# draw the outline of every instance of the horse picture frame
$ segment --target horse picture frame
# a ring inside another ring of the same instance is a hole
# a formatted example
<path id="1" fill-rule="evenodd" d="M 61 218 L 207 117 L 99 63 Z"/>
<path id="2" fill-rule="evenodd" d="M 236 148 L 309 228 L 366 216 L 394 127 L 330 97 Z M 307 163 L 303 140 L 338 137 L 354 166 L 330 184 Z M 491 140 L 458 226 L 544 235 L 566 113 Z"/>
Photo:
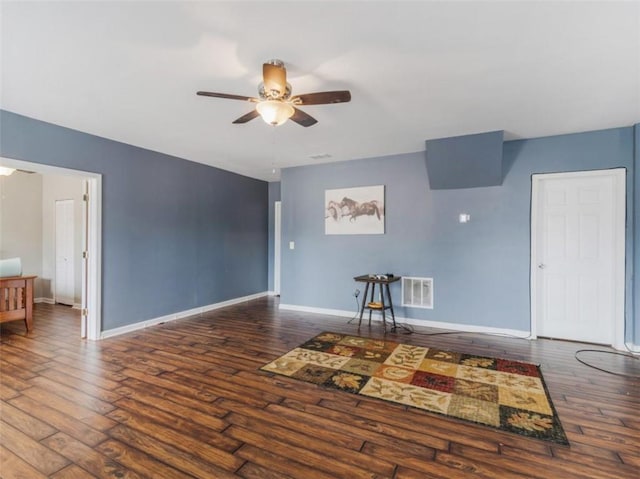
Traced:
<path id="1" fill-rule="evenodd" d="M 385 185 L 380 185 L 325 190 L 325 235 L 362 234 L 385 234 Z"/>

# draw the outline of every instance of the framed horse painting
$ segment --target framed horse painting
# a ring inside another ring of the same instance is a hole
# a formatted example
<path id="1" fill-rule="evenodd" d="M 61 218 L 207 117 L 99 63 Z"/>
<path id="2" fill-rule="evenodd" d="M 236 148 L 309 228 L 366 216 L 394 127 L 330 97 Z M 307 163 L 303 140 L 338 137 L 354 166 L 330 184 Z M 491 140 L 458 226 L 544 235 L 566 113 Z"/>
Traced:
<path id="1" fill-rule="evenodd" d="M 353 234 L 385 234 L 385 222 L 384 185 L 371 186 L 325 190 L 325 234 L 330 235 Z"/>

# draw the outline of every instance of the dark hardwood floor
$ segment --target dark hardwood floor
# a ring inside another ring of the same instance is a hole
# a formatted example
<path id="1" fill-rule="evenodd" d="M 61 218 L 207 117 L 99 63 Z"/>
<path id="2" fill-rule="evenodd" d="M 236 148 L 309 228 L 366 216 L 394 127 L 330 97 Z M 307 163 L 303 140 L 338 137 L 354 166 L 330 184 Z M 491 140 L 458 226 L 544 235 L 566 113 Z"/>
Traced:
<path id="1" fill-rule="evenodd" d="M 274 298 L 266 298 L 97 342 L 80 340 L 78 312 L 62 306 L 36 305 L 33 331 L 27 335 L 21 321 L 1 325 L 0 365 L 2 374 L 0 382 L 0 477 L 5 478 L 151 477 L 156 478 L 386 478 L 640 478 L 640 382 L 590 369 L 574 360 L 574 352 L 586 345 L 552 340 L 531 341 L 482 335 L 458 334 L 434 336 L 387 334 L 390 340 L 540 363 L 547 385 L 572 446 L 566 448 L 372 399 L 331 390 L 262 372 L 258 368 L 324 330 L 358 334 L 357 327 L 343 318 L 279 311 Z M 381 323 L 361 328 L 360 335 L 382 337 Z"/>

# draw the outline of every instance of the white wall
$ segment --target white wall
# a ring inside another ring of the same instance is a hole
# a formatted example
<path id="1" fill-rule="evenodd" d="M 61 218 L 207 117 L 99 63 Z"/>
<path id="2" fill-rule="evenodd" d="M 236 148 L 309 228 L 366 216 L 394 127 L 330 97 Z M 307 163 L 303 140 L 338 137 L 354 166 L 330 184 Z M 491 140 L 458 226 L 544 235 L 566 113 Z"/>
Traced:
<path id="1" fill-rule="evenodd" d="M 42 242 L 43 234 L 42 211 L 42 191 L 43 177 L 38 174 L 30 174 L 17 171 L 9 176 L 0 176 L 0 259 L 21 257 L 23 275 L 38 275 L 33 288 L 36 297 L 42 296 L 43 289 L 42 270 Z"/>
<path id="2" fill-rule="evenodd" d="M 42 292 L 44 298 L 54 298 L 55 268 L 55 200 L 74 200 L 74 281 L 75 285 L 74 304 L 80 304 L 82 296 L 82 283 L 81 279 L 82 265 L 82 249 L 83 207 L 82 203 L 83 187 L 83 180 L 75 177 L 54 175 L 43 175 L 42 186 Z"/>

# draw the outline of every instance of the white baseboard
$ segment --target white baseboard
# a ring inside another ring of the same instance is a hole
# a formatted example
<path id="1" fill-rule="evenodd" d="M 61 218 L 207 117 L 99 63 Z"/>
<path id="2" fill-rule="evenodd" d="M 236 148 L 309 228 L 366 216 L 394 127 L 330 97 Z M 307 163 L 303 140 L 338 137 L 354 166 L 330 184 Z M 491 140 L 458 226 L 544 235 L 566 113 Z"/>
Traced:
<path id="1" fill-rule="evenodd" d="M 34 303 L 57 304 L 56 303 L 54 298 L 41 297 L 37 297 L 39 298 L 34 298 Z M 75 303 L 72 305 L 72 309 L 81 309 L 81 304 L 79 303 Z"/>
<path id="2" fill-rule="evenodd" d="M 34 303 L 38 303 L 55 304 L 55 302 L 53 298 L 39 297 L 38 298 L 34 298 Z"/>
<path id="3" fill-rule="evenodd" d="M 492 334 L 497 335 L 513 336 L 525 339 L 530 339 L 530 331 L 517 330 L 465 324 L 434 321 L 419 319 L 400 317 L 396 315 L 396 323 L 402 323 L 410 325 L 433 328 L 464 332 Z M 353 311 L 341 310 L 311 307 L 287 304 L 280 304 L 279 308 L 285 310 L 298 311 L 351 318 L 360 314 Z M 372 320 L 378 321 L 382 321 L 382 315 L 378 312 L 373 312 Z M 363 322 L 368 320 L 368 311 L 363 316 Z M 387 321 L 390 321 L 390 314 L 387 314 Z"/>
<path id="4" fill-rule="evenodd" d="M 142 329 L 159 324 L 202 314 L 207 312 L 213 310 L 248 301 L 266 296 L 268 292 L 262 292 L 254 294 L 204 306 L 170 314 L 165 316 L 145 320 L 128 325 L 108 330 L 102 331 L 100 335 L 100 339 L 104 339 Z"/>
<path id="5" fill-rule="evenodd" d="M 633 343 L 626 343 L 625 345 L 627 350 L 633 354 L 640 354 L 640 345 L 637 345 Z"/>
<path id="6" fill-rule="evenodd" d="M 354 311 L 343 310 L 313 307 L 285 304 L 279 303 L 279 309 L 285 310 L 305 312 L 312 313 L 329 315 L 333 316 L 348 317 L 352 317 L 358 314 Z"/>

